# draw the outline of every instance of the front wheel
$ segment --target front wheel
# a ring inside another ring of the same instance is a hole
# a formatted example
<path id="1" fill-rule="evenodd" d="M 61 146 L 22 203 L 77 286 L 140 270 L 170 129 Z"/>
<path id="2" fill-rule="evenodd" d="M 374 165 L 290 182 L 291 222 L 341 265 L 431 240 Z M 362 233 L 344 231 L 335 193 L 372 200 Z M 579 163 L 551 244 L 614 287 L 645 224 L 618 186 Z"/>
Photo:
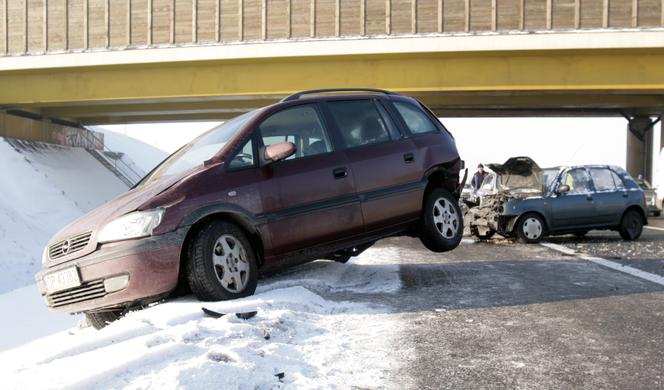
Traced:
<path id="1" fill-rule="evenodd" d="M 643 221 L 640 214 L 634 210 L 629 210 L 624 214 L 620 225 L 619 232 L 621 236 L 624 240 L 630 241 L 635 240 L 639 238 L 642 232 L 643 228 Z"/>
<path id="2" fill-rule="evenodd" d="M 93 326 L 95 329 L 99 330 L 105 327 L 112 322 L 116 321 L 121 317 L 121 313 L 117 311 L 102 311 L 100 312 L 86 312 L 85 316 L 89 324 Z"/>
<path id="3" fill-rule="evenodd" d="M 446 190 L 442 188 L 433 188 L 426 194 L 423 209 L 423 213 L 420 226 L 419 237 L 424 246 L 434 252 L 443 252 L 451 250 L 457 247 L 462 239 L 463 229 L 463 217 L 458 203 L 454 197 Z"/>
<path id="4" fill-rule="evenodd" d="M 539 214 L 533 213 L 528 213 L 521 217 L 516 224 L 517 236 L 520 241 L 527 243 L 539 243 L 546 234 L 546 228 L 544 220 Z"/>
<path id="5" fill-rule="evenodd" d="M 234 224 L 223 221 L 213 221 L 206 225 L 196 236 L 191 248 L 186 266 L 186 275 L 188 283 L 192 291 L 197 298 L 204 301 L 213 301 L 234 299 L 251 295 L 255 292 L 258 276 L 257 259 L 249 240 L 243 230 Z"/>

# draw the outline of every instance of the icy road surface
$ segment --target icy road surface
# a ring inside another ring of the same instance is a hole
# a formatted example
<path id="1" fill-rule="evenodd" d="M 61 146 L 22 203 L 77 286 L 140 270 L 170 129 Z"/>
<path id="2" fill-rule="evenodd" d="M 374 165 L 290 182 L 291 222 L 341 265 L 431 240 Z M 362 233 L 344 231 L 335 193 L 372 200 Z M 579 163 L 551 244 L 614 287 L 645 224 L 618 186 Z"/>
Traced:
<path id="1" fill-rule="evenodd" d="M 118 388 L 199 389 L 222 388 L 377 388 L 387 386 L 409 353 L 396 343 L 401 326 L 387 308 L 373 304 L 333 300 L 328 297 L 343 293 L 364 294 L 397 292 L 401 286 L 395 258 L 399 252 L 388 248 L 370 249 L 347 264 L 319 261 L 295 268 L 281 275 L 261 280 L 256 295 L 236 301 L 201 303 L 192 298 L 183 298 L 135 312 L 99 331 L 90 328 L 65 331 L 0 354 L 0 374 L 4 389 Z M 201 310 L 202 306 L 221 313 L 257 311 L 256 317 L 246 320 L 230 315 L 217 319 L 205 316 Z"/>

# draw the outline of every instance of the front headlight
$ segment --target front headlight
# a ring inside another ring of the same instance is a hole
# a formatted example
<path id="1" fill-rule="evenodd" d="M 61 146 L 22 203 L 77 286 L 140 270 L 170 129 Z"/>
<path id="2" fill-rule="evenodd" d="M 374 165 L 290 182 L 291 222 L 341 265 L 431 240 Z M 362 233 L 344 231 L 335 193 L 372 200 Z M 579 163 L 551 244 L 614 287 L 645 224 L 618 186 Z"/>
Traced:
<path id="1" fill-rule="evenodd" d="M 103 243 L 143 237 L 151 235 L 154 230 L 160 223 L 165 209 L 155 209 L 157 210 L 139 211 L 130 213 L 116 219 L 106 225 L 97 236 L 97 242 Z"/>

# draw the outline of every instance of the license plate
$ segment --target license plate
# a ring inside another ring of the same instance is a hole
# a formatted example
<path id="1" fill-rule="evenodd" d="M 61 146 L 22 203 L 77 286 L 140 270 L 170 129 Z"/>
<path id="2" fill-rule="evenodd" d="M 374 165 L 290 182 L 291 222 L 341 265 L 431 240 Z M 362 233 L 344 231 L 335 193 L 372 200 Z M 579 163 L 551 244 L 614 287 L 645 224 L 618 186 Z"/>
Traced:
<path id="1" fill-rule="evenodd" d="M 47 293 L 52 293 L 60 291 L 79 286 L 81 285 L 81 283 L 77 268 L 76 267 L 72 267 L 61 271 L 49 274 L 44 276 L 44 280 L 46 287 Z"/>

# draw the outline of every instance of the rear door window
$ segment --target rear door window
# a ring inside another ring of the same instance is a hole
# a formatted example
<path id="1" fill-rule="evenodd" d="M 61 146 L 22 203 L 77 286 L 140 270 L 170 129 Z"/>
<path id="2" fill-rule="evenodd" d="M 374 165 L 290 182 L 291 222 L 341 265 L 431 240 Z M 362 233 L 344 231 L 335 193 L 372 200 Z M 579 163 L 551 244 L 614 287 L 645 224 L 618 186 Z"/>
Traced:
<path id="1" fill-rule="evenodd" d="M 272 115 L 263 121 L 259 126 L 260 135 L 265 146 L 281 142 L 291 142 L 295 144 L 297 149 L 296 154 L 288 158 L 293 159 L 325 153 L 333 151 L 331 142 L 315 106 L 309 104 L 284 109 Z"/>
<path id="2" fill-rule="evenodd" d="M 429 116 L 421 109 L 409 103 L 398 101 L 392 102 L 403 119 L 408 129 L 411 134 L 433 133 L 439 131 L 437 126 L 433 122 Z"/>
<path id="3" fill-rule="evenodd" d="M 606 191 L 615 191 L 616 187 L 610 170 L 601 168 L 590 168 L 590 174 L 594 184 L 595 190 L 599 192 Z"/>
<path id="4" fill-rule="evenodd" d="M 373 100 L 330 101 L 327 104 L 340 132 L 345 145 L 350 148 L 379 143 L 390 141 L 390 125 L 394 127 L 392 123 L 388 122 L 389 118 L 384 118 L 379 112 Z M 397 131 L 395 128 L 391 131 Z"/>

